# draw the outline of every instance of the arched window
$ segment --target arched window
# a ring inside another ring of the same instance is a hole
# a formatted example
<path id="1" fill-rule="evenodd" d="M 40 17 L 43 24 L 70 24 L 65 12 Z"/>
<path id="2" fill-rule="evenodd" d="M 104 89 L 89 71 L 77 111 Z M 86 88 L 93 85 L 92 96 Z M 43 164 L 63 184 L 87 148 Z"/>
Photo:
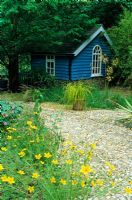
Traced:
<path id="1" fill-rule="evenodd" d="M 101 74 L 102 60 L 102 50 L 100 46 L 98 45 L 97 45 L 93 48 L 92 59 L 92 76 L 100 76 Z"/>

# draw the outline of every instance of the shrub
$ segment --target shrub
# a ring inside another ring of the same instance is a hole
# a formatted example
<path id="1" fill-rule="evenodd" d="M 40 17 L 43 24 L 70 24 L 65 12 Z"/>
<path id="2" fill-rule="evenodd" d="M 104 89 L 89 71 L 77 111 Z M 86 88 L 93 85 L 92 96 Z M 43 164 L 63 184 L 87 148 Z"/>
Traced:
<path id="1" fill-rule="evenodd" d="M 32 86 L 43 87 L 52 87 L 54 86 L 56 81 L 55 82 L 55 77 L 50 75 L 44 71 L 42 69 L 41 71 L 35 70 L 37 71 L 33 70 L 35 71 L 32 70 L 32 71 L 21 73 L 20 77 L 21 79 L 21 84 L 32 85 Z"/>
<path id="2" fill-rule="evenodd" d="M 0 101 L 0 129 L 3 129 L 5 127 L 10 126 L 11 122 L 14 122 L 17 118 L 20 113 L 21 113 L 22 107 L 20 106 L 16 106 L 15 104 L 4 101 Z"/>

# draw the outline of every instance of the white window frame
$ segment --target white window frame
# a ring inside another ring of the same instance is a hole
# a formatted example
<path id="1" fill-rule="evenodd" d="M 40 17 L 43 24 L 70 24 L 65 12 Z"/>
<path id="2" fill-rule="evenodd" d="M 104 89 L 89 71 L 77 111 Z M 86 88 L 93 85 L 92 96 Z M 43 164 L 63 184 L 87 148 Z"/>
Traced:
<path id="1" fill-rule="evenodd" d="M 102 70 L 102 49 L 99 45 L 95 45 L 92 52 L 92 74 L 91 72 L 92 75 L 90 76 L 94 77 L 98 76 L 102 76 L 101 72 Z"/>
<path id="2" fill-rule="evenodd" d="M 51 55 L 47 55 L 46 58 L 46 71 L 49 75 L 54 76 L 55 76 L 55 56 Z M 51 63 L 53 63 L 53 68 L 51 68 Z M 52 72 L 53 69 L 53 74 Z"/>

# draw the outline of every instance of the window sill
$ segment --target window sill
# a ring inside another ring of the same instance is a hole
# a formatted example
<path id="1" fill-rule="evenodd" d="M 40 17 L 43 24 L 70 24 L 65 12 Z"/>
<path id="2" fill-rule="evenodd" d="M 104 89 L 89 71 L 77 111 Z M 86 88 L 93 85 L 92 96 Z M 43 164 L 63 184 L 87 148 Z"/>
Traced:
<path id="1" fill-rule="evenodd" d="M 92 74 L 91 77 L 102 77 L 104 75 L 100 74 Z"/>

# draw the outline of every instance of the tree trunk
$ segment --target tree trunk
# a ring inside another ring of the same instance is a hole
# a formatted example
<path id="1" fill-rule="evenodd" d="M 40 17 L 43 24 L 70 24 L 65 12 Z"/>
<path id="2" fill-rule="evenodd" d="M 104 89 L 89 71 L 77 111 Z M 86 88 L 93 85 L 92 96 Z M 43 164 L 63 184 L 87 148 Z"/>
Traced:
<path id="1" fill-rule="evenodd" d="M 9 64 L 8 68 L 9 78 L 9 90 L 13 92 L 13 93 L 18 92 L 19 86 L 19 72 L 18 59 L 18 55 L 10 55 L 9 58 Z"/>

